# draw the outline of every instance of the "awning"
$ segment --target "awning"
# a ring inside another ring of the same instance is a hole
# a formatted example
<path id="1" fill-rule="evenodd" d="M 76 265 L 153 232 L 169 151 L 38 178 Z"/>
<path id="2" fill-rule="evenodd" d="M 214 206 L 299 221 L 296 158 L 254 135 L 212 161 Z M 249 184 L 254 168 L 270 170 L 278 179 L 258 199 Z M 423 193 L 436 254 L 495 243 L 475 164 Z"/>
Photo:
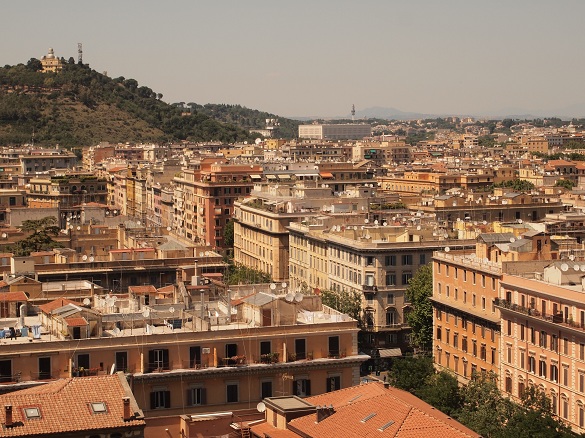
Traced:
<path id="1" fill-rule="evenodd" d="M 291 179 L 291 175 L 289 174 L 282 174 L 278 175 L 278 177 L 280 180 L 289 180 Z"/>
<path id="2" fill-rule="evenodd" d="M 261 176 L 259 175 L 253 174 L 255 175 L 251 175 L 249 176 L 253 179 L 261 179 Z"/>
<path id="3" fill-rule="evenodd" d="M 318 174 L 322 177 L 320 178 L 333 178 L 333 174 L 329 172 L 320 172 L 320 174 Z"/>
<path id="4" fill-rule="evenodd" d="M 276 176 L 274 175 L 266 175 L 266 178 L 270 180 L 272 180 L 276 179 Z"/>
<path id="5" fill-rule="evenodd" d="M 378 351 L 380 359 L 381 358 L 399 357 L 403 355 L 400 348 L 392 348 L 390 349 L 379 349 Z"/>
<path id="6" fill-rule="evenodd" d="M 298 177 L 310 177 L 319 176 L 319 174 L 317 173 L 296 173 L 295 175 Z"/>

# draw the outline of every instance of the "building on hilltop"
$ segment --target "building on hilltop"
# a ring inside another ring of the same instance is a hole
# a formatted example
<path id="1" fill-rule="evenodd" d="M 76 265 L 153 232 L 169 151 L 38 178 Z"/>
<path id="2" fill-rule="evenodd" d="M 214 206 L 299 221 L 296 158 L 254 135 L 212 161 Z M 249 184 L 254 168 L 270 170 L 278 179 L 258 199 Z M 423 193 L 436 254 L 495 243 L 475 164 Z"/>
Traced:
<path id="1" fill-rule="evenodd" d="M 312 124 L 310 125 L 299 125 L 299 138 L 338 140 L 343 140 L 352 139 L 357 140 L 372 136 L 372 127 L 368 124 Z"/>
<path id="2" fill-rule="evenodd" d="M 42 57 L 40 61 L 42 65 L 42 73 L 51 72 L 56 73 L 62 70 L 63 66 L 63 62 L 55 56 L 53 48 L 49 48 L 48 53 Z"/>

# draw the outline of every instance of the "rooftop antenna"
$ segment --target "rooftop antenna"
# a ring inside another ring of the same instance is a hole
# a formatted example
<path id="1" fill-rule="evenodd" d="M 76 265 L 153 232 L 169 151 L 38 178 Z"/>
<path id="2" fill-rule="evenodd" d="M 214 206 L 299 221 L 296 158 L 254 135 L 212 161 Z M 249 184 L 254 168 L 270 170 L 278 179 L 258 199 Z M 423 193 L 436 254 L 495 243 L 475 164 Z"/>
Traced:
<path id="1" fill-rule="evenodd" d="M 355 120 L 355 106 L 356 105 L 352 104 L 352 108 L 351 112 L 352 118 L 352 122 L 356 121 Z"/>
<path id="2" fill-rule="evenodd" d="M 80 64 L 84 63 L 82 61 L 82 43 L 78 43 L 78 64 L 82 65 Z"/>

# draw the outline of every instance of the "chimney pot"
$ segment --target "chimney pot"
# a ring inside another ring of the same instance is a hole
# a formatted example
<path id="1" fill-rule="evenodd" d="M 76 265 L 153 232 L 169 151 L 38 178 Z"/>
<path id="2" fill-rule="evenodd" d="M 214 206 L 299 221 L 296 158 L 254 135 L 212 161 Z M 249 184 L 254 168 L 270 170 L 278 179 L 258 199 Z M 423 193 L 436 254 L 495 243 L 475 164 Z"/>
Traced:
<path id="1" fill-rule="evenodd" d="M 5 405 L 5 425 L 6 427 L 10 427 L 13 426 L 12 406 L 10 405 Z"/>
<path id="2" fill-rule="evenodd" d="M 132 415 L 130 407 L 130 398 L 128 397 L 123 397 L 123 419 L 124 421 L 128 421 L 132 419 Z"/>

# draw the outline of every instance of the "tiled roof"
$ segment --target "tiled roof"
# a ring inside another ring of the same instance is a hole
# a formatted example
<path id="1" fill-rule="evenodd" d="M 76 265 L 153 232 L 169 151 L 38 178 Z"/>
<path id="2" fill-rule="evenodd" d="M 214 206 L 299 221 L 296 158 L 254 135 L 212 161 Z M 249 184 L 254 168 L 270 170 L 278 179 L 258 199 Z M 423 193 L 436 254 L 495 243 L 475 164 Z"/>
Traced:
<path id="1" fill-rule="evenodd" d="M 87 431 L 109 429 L 122 429 L 126 427 L 139 428 L 144 426 L 143 414 L 138 407 L 124 376 L 119 374 L 93 377 L 62 379 L 48 384 L 0 395 L 0 422 L 3 426 L 0 433 L 3 437 L 24 436 L 49 436 L 53 434 L 62 434 L 73 431 Z M 130 412 L 139 414 L 127 421 L 123 421 L 123 397 L 130 397 Z M 6 420 L 4 405 L 11 405 L 14 427 L 4 427 Z M 23 408 L 35 408 L 39 408 L 40 418 L 28 419 Z M 105 412 L 94 413 L 91 403 L 105 403 Z"/>
<path id="2" fill-rule="evenodd" d="M 303 400 L 316 406 L 333 406 L 333 413 L 317 423 L 315 412 L 292 420 L 288 424 L 289 430 L 295 432 L 300 436 L 310 436 L 314 438 L 329 437 L 356 437 L 363 438 L 373 437 L 416 438 L 433 436 L 443 438 L 478 438 L 479 435 L 409 393 L 392 387 L 386 388 L 380 383 L 375 382 L 356 386 L 304 399 Z M 277 429 L 266 423 L 251 428 L 254 433 L 261 430 L 270 436 L 281 437 L 275 433 Z M 292 435 L 282 435 L 283 438 L 287 438 Z"/>
<path id="3" fill-rule="evenodd" d="M 5 302 L 13 302 L 26 301 L 29 299 L 28 298 L 24 292 L 20 291 L 17 291 L 13 292 L 0 292 L 0 301 Z"/>
<path id="4" fill-rule="evenodd" d="M 83 317 L 70 317 L 68 318 L 64 318 L 64 320 L 70 328 L 71 327 L 84 327 L 88 325 L 88 324 L 87 320 Z"/>
<path id="5" fill-rule="evenodd" d="M 39 308 L 43 313 L 48 314 L 52 312 L 52 311 L 61 307 L 63 307 L 69 304 L 73 304 L 76 305 L 78 304 L 73 301 L 65 298 L 60 298 L 53 301 L 43 305 L 40 305 Z"/>
<path id="6" fill-rule="evenodd" d="M 129 286 L 127 290 L 131 293 L 140 295 L 145 294 L 153 294 L 157 292 L 156 288 L 152 285 L 146 285 L 142 286 Z"/>

